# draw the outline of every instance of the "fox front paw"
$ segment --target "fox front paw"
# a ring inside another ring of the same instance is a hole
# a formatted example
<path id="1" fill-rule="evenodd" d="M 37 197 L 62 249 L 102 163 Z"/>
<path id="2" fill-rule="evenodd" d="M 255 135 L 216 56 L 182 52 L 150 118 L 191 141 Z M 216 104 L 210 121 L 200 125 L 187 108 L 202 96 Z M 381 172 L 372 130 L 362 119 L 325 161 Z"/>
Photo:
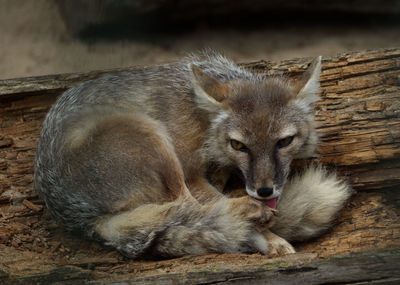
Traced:
<path id="1" fill-rule="evenodd" d="M 257 225 L 264 226 L 271 224 L 274 216 L 276 215 L 276 211 L 268 207 L 261 202 L 254 199 L 249 196 L 244 196 L 246 197 L 234 198 L 232 200 L 232 205 L 235 211 L 237 211 L 240 215 L 244 217 L 248 220 Z"/>
<path id="2" fill-rule="evenodd" d="M 263 233 L 268 243 L 268 255 L 273 257 L 278 256 L 295 253 L 296 252 L 294 248 L 289 242 L 268 230 L 267 230 L 263 232 Z"/>

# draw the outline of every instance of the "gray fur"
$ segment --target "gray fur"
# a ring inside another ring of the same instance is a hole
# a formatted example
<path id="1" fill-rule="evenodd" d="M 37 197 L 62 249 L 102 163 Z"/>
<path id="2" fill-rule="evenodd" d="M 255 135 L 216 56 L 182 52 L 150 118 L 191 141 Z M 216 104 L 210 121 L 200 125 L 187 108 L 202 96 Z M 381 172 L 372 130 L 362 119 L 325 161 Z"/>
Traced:
<path id="1" fill-rule="evenodd" d="M 212 252 L 267 252 L 267 243 L 245 211 L 236 209 L 236 200 L 222 198 L 209 183 L 201 183 L 210 162 L 228 169 L 236 164 L 246 176 L 249 189 L 266 177 L 274 182 L 276 193 L 280 194 L 289 172 L 289 166 L 293 157 L 311 155 L 317 142 L 311 109 L 315 99 L 309 100 L 308 93 L 314 98 L 317 92 L 317 78 L 313 78 L 312 90 L 302 89 L 301 97 L 290 101 L 288 96 L 293 96 L 289 83 L 281 78 L 269 78 L 246 71 L 218 54 L 209 53 L 198 56 L 194 55 L 176 64 L 106 76 L 82 84 L 66 91 L 51 108 L 44 121 L 35 161 L 35 188 L 56 220 L 68 230 L 80 233 L 90 238 L 97 238 L 130 257 L 151 255 L 165 257 Z M 197 66 L 207 75 L 228 86 L 230 110 L 226 109 L 221 102 L 208 102 L 203 98 L 191 71 L 191 66 Z M 257 154 L 255 165 L 247 165 L 229 145 L 229 132 L 245 130 L 248 125 L 253 133 L 244 134 Z M 298 128 L 299 135 L 290 151 L 282 152 L 274 161 L 272 153 L 281 130 L 286 128 L 289 123 Z M 249 116 L 265 114 L 261 121 L 253 120 L 251 129 Z M 266 212 L 259 204 L 253 204 L 249 209 L 256 208 Z M 201 200 L 202 196 L 210 197 L 212 202 Z M 207 192 L 204 196 L 194 191 Z"/>
<path id="2" fill-rule="evenodd" d="M 147 257 L 163 257 L 180 256 L 190 254 L 218 253 L 222 252 L 229 253 L 244 253 L 261 252 L 266 254 L 268 250 L 268 246 L 264 238 L 254 227 L 250 222 L 241 219 L 233 214 L 230 210 L 227 202 L 223 198 L 212 207 L 203 211 L 197 207 L 193 203 L 181 201 L 177 204 L 177 209 L 173 216 L 166 222 L 157 227 L 146 227 L 139 229 L 131 230 L 125 235 L 111 241 L 105 243 L 116 248 L 123 254 L 131 258 Z"/>

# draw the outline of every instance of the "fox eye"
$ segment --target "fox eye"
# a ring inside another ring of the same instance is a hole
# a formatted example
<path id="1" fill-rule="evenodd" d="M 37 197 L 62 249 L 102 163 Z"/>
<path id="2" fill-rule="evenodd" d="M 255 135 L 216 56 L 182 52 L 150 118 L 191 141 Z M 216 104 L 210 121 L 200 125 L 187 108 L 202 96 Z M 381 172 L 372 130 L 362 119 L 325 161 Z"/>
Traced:
<path id="1" fill-rule="evenodd" d="M 232 148 L 237 151 L 248 152 L 248 148 L 242 143 L 239 141 L 232 139 L 231 138 L 230 143 Z"/>
<path id="2" fill-rule="evenodd" d="M 276 148 L 284 148 L 290 145 L 292 142 L 294 138 L 294 136 L 290 136 L 285 138 L 284 138 L 278 141 L 276 146 L 278 147 Z"/>

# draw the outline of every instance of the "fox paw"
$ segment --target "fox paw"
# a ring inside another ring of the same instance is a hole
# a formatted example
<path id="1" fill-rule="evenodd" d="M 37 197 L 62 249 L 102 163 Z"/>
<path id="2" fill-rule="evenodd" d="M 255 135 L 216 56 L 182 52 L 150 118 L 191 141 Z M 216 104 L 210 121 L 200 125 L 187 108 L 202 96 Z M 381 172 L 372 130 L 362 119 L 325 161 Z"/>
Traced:
<path id="1" fill-rule="evenodd" d="M 289 242 L 268 230 L 263 233 L 267 241 L 269 246 L 268 249 L 268 255 L 271 256 L 280 256 L 288 254 L 291 254 L 296 252 L 294 248 Z"/>
<path id="2" fill-rule="evenodd" d="M 237 211 L 240 215 L 245 217 L 248 220 L 255 224 L 264 226 L 269 224 L 272 222 L 273 218 L 276 214 L 276 211 L 268 207 L 264 204 L 248 196 L 238 198 L 232 198 L 232 204 L 234 211 Z"/>

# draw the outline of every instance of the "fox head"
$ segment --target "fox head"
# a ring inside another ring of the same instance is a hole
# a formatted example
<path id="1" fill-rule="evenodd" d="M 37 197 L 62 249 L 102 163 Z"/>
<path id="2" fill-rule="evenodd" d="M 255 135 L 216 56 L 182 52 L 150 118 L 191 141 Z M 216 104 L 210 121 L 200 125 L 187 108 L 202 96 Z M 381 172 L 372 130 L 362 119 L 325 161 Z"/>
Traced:
<path id="1" fill-rule="evenodd" d="M 314 103 L 318 101 L 319 85 L 319 78 L 321 67 L 321 57 L 317 57 L 312 63 L 308 69 L 295 84 L 291 84 L 286 80 L 274 77 L 263 77 L 255 74 L 249 77 L 230 80 L 224 82 L 209 73 L 204 72 L 199 66 L 193 64 L 189 66 L 194 91 L 198 104 L 212 114 L 209 138 L 206 142 L 206 152 L 210 159 L 224 166 L 234 166 L 240 169 L 245 179 L 247 193 L 255 198 L 270 201 L 272 206 L 276 206 L 276 200 L 280 196 L 290 170 L 290 165 L 293 158 L 310 157 L 313 153 L 318 139 L 315 131 L 314 120 Z"/>

